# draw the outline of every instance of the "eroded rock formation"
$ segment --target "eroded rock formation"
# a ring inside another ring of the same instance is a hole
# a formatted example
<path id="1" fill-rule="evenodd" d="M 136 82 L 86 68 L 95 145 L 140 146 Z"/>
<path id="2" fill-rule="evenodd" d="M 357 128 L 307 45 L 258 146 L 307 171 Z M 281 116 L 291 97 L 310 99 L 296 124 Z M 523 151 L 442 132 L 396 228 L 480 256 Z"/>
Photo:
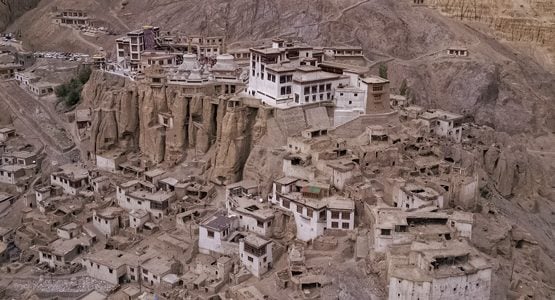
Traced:
<path id="1" fill-rule="evenodd" d="M 255 107 L 239 106 L 234 107 L 228 106 L 230 96 L 217 95 L 207 87 L 203 93 L 192 93 L 188 90 L 179 86 L 171 86 L 153 87 L 147 84 L 96 71 L 83 91 L 84 100 L 81 106 L 93 108 L 94 114 L 90 140 L 89 151 L 94 154 L 116 149 L 139 152 L 148 160 L 154 163 L 166 162 L 172 165 L 184 159 L 188 150 L 194 150 L 196 154 L 204 154 L 214 149 L 211 177 L 222 183 L 236 182 L 242 178 L 243 165 L 249 155 L 253 140 L 258 141 L 265 135 L 268 112 Z M 168 123 L 164 124 L 160 118 L 167 118 Z"/>

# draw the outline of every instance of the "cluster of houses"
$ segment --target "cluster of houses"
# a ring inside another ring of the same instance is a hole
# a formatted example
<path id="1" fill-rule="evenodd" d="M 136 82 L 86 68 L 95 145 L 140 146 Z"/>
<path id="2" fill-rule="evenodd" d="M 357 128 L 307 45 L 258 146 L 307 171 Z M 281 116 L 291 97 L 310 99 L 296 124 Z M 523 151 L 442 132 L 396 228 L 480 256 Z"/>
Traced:
<path id="1" fill-rule="evenodd" d="M 318 249 L 339 249 L 338 240 L 355 243 L 354 259 L 366 259 L 372 252 L 385 254 L 389 299 L 489 298 L 492 274 L 489 259 L 472 245 L 473 213 L 465 212 L 475 208 L 479 197 L 476 171 L 447 150 L 449 145 L 468 144 L 468 124 L 463 116 L 438 109 L 427 109 L 410 104 L 404 96 L 390 94 L 389 79 L 373 76 L 360 47 L 313 47 L 302 43 L 273 38 L 270 45 L 227 51 L 224 37 L 182 36 L 161 32 L 158 27 L 146 26 L 116 40 L 117 64 L 151 87 L 174 85 L 194 89 L 199 93 L 216 87 L 221 94 L 238 96 L 228 105 L 271 107 L 276 111 L 307 107 L 323 108 L 310 111 L 311 118 L 319 120 L 287 137 L 287 143 L 279 148 L 282 169 L 269 185 L 261 183 L 260 178 L 248 178 L 219 187 L 201 174 L 210 167 L 184 164 L 166 168 L 144 162 L 123 151 L 112 149 L 95 153 L 95 169 L 79 164 L 56 166 L 47 183 L 34 186 L 34 195 L 28 199 L 23 225 L 9 232 L 9 240 L 21 249 L 35 255 L 40 265 L 52 271 L 75 272 L 80 266 L 88 276 L 116 285 L 138 285 L 171 297 L 194 295 L 200 299 L 211 299 L 225 291 L 240 299 L 268 299 L 255 286 L 239 286 L 252 276 L 262 280 L 272 277 L 278 286 L 304 299 L 318 299 L 323 287 L 334 281 L 309 265 L 306 253 Z M 3 150 L 0 165 L 0 182 L 13 185 L 35 171 L 41 160 L 37 152 Z M 79 134 L 86 135 L 93 121 L 92 109 L 79 109 L 73 115 Z M 55 18 L 62 24 L 85 25 L 89 17 L 81 11 L 67 11 Z M 161 127 L 174 127 L 172 114 L 161 113 L 157 116 Z M 0 139 L 10 139 L 11 130 L 1 129 Z M 100 68 L 107 72 L 117 72 L 106 64 Z M 282 259 L 287 261 L 286 267 L 276 269 Z M 118 292 L 131 293 L 128 287 Z M 320 114 L 329 110 L 332 116 Z"/>

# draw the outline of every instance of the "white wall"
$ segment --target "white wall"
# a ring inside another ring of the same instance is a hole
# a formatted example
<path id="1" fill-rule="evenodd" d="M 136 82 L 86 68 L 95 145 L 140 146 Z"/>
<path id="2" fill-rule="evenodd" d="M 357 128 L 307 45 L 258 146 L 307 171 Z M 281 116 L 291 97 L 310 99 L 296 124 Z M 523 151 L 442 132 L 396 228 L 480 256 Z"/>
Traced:
<path id="1" fill-rule="evenodd" d="M 327 229 L 353 230 L 354 228 L 354 210 L 353 212 L 349 212 L 343 211 L 339 213 L 339 218 L 332 218 L 332 210 L 327 210 L 326 215 L 327 213 L 327 219 L 326 217 L 327 226 L 326 224 Z M 334 228 L 333 226 L 332 228 L 332 222 L 336 222 L 338 223 L 338 227 Z M 343 228 L 343 224 L 348 224 L 349 227 L 346 229 Z M 346 216 L 347 220 L 342 218 Z"/>
<path id="2" fill-rule="evenodd" d="M 414 299 L 426 300 L 430 299 L 431 293 L 431 282 L 415 282 L 391 277 L 389 281 L 389 294 L 388 299 L 391 300 L 416 300 Z"/>
<path id="3" fill-rule="evenodd" d="M 131 215 L 129 217 L 130 223 L 130 227 L 133 228 L 142 228 L 145 223 L 149 220 L 149 216 L 148 214 L 141 218 L 137 218 Z"/>
<path id="4" fill-rule="evenodd" d="M 101 280 L 106 281 L 113 284 L 118 284 L 118 278 L 125 274 L 127 270 L 126 266 L 124 265 L 116 269 L 112 269 L 107 266 L 98 264 L 89 260 L 85 259 L 84 264 L 87 270 L 87 274 L 91 277 Z"/>
<path id="5" fill-rule="evenodd" d="M 326 226 L 325 222 L 322 223 L 318 222 L 319 218 L 319 211 L 313 210 L 312 215 L 307 215 L 307 208 L 303 207 L 302 213 L 297 213 L 297 204 L 291 201 L 291 211 L 294 215 L 297 231 L 297 237 L 299 240 L 308 241 L 312 240 L 321 235 L 323 235 L 324 229 Z"/>
<path id="6" fill-rule="evenodd" d="M 103 218 L 98 215 L 95 214 L 93 217 L 93 225 L 101 232 L 107 237 L 109 237 L 118 233 L 119 231 L 119 224 L 118 220 L 119 216 L 113 219 L 109 219 Z"/>
<path id="7" fill-rule="evenodd" d="M 115 172 L 117 168 L 115 159 L 107 158 L 97 154 L 96 157 L 96 164 L 98 169 L 107 171 L 111 172 Z"/>
<path id="8" fill-rule="evenodd" d="M 208 229 L 203 226 L 199 226 L 199 252 L 205 254 L 210 254 L 212 251 L 218 253 L 223 253 L 222 241 L 222 237 L 220 232 L 214 231 L 214 237 L 208 237 Z"/>
<path id="9" fill-rule="evenodd" d="M 264 225 L 262 227 L 258 226 L 258 220 L 255 218 L 249 215 L 245 214 L 241 214 L 240 212 L 234 211 L 234 213 L 240 216 L 239 219 L 239 223 L 241 227 L 243 227 L 245 231 L 253 232 L 262 236 L 269 237 L 272 235 L 270 223 L 271 225 L 271 220 L 269 221 L 264 221 L 262 225 Z"/>
<path id="10" fill-rule="evenodd" d="M 240 240 L 239 246 L 239 250 L 240 258 L 242 265 L 244 265 L 247 270 L 252 273 L 255 277 L 260 278 L 260 276 L 266 273 L 269 269 L 273 261 L 273 257 L 272 248 L 273 243 L 269 243 L 266 247 L 266 254 L 259 257 L 248 253 L 244 251 L 244 242 Z M 249 260 L 251 257 L 252 261 Z M 263 260 L 266 259 L 266 261 Z"/>

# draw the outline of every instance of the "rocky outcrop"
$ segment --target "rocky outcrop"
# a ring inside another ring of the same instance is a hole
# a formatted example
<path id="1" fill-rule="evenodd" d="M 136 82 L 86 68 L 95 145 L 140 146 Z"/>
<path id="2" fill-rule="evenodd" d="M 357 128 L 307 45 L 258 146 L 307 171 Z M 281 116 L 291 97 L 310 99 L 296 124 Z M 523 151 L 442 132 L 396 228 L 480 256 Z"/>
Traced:
<path id="1" fill-rule="evenodd" d="M 189 150 L 194 151 L 195 156 L 208 153 L 212 161 L 209 175 L 214 181 L 224 184 L 232 183 L 242 179 L 244 166 L 255 144 L 277 140 L 273 138 L 268 139 L 268 124 L 273 110 L 266 108 L 249 107 L 244 105 L 228 105 L 231 96 L 215 95 L 209 86 L 201 93 L 188 94 L 182 87 L 176 86 L 153 87 L 147 83 L 135 81 L 95 70 L 84 88 L 82 107 L 92 108 L 94 112 L 90 141 L 86 151 L 96 155 L 113 149 L 125 150 L 129 152 L 140 152 L 146 160 L 156 164 L 162 162 L 173 165 L 185 159 Z M 282 135 L 276 127 L 269 130 L 278 137 Z M 282 137 L 279 141 L 285 143 Z M 159 119 L 166 118 L 166 122 Z"/>

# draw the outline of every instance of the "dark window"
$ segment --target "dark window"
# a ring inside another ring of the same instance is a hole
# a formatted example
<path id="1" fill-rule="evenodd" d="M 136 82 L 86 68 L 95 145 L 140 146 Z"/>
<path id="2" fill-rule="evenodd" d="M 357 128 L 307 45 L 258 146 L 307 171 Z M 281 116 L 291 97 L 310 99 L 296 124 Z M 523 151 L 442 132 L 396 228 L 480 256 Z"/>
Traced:
<path id="1" fill-rule="evenodd" d="M 290 201 L 288 199 L 282 198 L 282 206 L 285 208 L 289 209 L 290 207 Z"/>

